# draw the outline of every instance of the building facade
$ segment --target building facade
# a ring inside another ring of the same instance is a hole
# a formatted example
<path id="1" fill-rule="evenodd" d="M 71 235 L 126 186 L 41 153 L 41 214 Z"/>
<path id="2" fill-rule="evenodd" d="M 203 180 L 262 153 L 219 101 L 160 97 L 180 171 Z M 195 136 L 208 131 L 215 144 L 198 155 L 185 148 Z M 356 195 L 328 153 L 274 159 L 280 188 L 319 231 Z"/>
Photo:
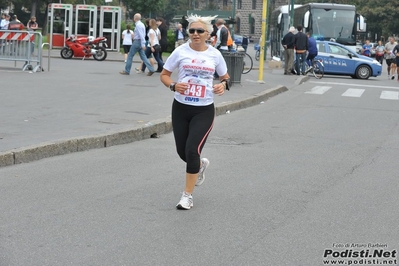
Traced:
<path id="1" fill-rule="evenodd" d="M 216 0 L 216 2 L 209 2 L 212 0 L 200 0 L 197 4 L 196 9 L 203 10 L 210 6 L 215 7 L 216 10 L 227 11 L 231 11 L 232 17 L 234 11 L 233 6 L 234 2 L 236 6 L 235 11 L 235 20 L 229 20 L 236 23 L 228 25 L 235 28 L 233 33 L 250 37 L 250 39 L 256 43 L 258 42 L 261 35 L 262 20 L 263 0 Z M 269 5 L 267 11 L 269 15 L 275 8 L 280 6 L 290 4 L 286 2 L 289 0 L 267 0 Z"/>

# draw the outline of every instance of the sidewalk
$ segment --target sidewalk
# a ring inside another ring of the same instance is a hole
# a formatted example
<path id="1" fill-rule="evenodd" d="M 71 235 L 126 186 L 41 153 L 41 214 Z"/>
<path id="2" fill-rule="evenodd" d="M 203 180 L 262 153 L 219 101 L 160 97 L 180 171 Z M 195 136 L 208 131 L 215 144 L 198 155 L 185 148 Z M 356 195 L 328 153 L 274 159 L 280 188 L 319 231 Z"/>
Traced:
<path id="1" fill-rule="evenodd" d="M 0 119 L 0 167 L 78 151 L 111 146 L 139 140 L 171 132 L 170 114 L 173 95 L 160 81 L 158 72 L 150 77 L 132 72 L 129 76 L 120 75 L 119 71 L 124 70 L 123 53 L 109 52 L 106 61 L 100 62 L 90 59 L 83 60 L 79 59 L 63 60 L 59 55 L 59 50 L 51 51 L 50 72 L 47 66 L 47 57 L 43 58 L 44 72 L 32 73 L 21 71 L 22 64 L 14 66 L 14 62 L 0 62 L 0 74 L 1 78 Z M 217 109 L 217 115 L 255 105 L 302 82 L 307 77 L 283 76 L 283 69 L 264 69 L 263 76 L 264 84 L 258 83 L 258 69 L 241 76 L 241 85 L 236 84 L 222 96 L 214 98 Z M 139 64 L 134 62 L 132 70 Z M 137 55 L 133 60 L 139 62 Z"/>

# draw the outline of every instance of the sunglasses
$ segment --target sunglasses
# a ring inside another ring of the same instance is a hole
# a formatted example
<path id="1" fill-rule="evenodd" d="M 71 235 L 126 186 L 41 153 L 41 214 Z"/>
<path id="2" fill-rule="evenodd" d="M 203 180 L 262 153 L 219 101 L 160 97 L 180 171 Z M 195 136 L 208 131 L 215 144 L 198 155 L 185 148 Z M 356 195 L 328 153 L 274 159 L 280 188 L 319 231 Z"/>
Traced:
<path id="1" fill-rule="evenodd" d="M 196 31 L 198 34 L 202 34 L 206 31 L 203 29 L 199 28 L 195 29 L 197 28 L 191 28 L 188 30 L 190 34 L 194 34 Z"/>

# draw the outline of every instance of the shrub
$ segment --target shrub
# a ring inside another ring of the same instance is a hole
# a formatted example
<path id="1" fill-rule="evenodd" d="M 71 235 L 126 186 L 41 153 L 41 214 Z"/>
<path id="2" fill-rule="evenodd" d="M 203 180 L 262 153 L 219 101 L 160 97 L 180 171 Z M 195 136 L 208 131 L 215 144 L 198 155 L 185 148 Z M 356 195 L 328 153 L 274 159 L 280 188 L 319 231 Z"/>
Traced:
<path id="1" fill-rule="evenodd" d="M 169 30 L 167 31 L 167 35 L 168 45 L 167 52 L 168 52 L 172 53 L 175 48 L 175 37 L 174 30 Z"/>

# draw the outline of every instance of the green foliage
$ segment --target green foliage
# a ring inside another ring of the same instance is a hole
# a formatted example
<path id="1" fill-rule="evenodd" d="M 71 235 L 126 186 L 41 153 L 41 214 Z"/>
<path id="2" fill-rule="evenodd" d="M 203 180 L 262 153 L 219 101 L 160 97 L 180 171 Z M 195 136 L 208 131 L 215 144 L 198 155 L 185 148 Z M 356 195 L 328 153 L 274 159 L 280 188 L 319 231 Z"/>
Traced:
<path id="1" fill-rule="evenodd" d="M 72 4 L 76 5 L 77 4 L 81 4 L 85 3 L 87 5 L 95 5 L 99 6 L 103 5 L 118 6 L 119 4 L 119 0 L 113 0 L 113 1 L 109 3 L 105 3 L 105 1 L 103 0 L 60 0 L 65 4 Z M 48 0 L 46 1 L 42 0 L 43 2 L 54 3 L 59 3 L 59 0 Z M 25 0 L 22 0 L 23 1 Z"/>
<path id="2" fill-rule="evenodd" d="M 6 9 L 8 4 L 8 1 L 6 0 L 0 0 L 0 9 Z"/>
<path id="3" fill-rule="evenodd" d="M 144 0 L 146 1 L 140 0 L 124 0 L 124 3 L 128 8 L 133 10 L 133 13 L 139 13 L 144 17 L 154 17 L 153 15 L 162 10 L 165 8 L 164 1 L 154 0 Z"/>
<path id="4" fill-rule="evenodd" d="M 167 52 L 172 52 L 175 48 L 175 35 L 173 30 L 168 30 L 167 33 L 168 45 Z"/>

